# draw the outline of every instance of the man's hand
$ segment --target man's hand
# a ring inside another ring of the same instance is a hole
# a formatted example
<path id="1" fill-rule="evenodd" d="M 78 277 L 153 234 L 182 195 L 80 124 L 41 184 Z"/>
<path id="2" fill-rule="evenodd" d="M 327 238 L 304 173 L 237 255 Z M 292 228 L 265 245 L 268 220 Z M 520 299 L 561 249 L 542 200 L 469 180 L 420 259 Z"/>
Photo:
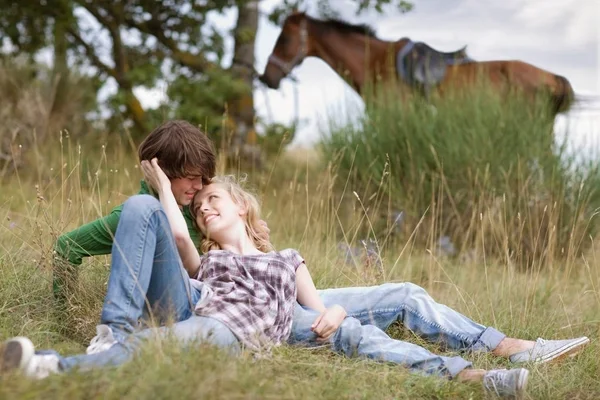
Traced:
<path id="1" fill-rule="evenodd" d="M 337 330 L 347 315 L 346 310 L 342 307 L 338 305 L 334 305 L 321 313 L 313 323 L 310 329 L 318 336 L 317 341 L 322 342 L 327 341 Z"/>
<path id="2" fill-rule="evenodd" d="M 145 160 L 141 161 L 141 168 L 144 174 L 144 178 L 149 185 L 157 192 L 159 193 L 162 191 L 170 190 L 171 186 L 171 183 L 169 179 L 164 173 L 160 167 L 156 158 L 154 158 L 150 161 Z"/>

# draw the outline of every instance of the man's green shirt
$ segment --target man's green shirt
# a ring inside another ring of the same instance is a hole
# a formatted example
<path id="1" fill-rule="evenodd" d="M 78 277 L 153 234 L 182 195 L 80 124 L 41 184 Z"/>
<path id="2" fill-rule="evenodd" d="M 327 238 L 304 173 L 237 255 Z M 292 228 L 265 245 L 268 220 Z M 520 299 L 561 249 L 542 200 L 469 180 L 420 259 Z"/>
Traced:
<path id="1" fill-rule="evenodd" d="M 118 224 L 123 206 L 122 204 L 113 209 L 109 215 L 105 216 L 62 235 L 58 239 L 54 248 L 58 256 L 74 265 L 78 265 L 82 263 L 83 257 L 110 254 L 112 249 L 113 240 Z M 193 219 L 189 207 L 185 206 L 182 211 L 184 217 L 191 237 L 196 246 L 199 247 L 201 236 L 195 227 Z M 142 180 L 140 190 L 137 194 L 149 194 L 155 196 L 149 189 L 145 181 Z"/>

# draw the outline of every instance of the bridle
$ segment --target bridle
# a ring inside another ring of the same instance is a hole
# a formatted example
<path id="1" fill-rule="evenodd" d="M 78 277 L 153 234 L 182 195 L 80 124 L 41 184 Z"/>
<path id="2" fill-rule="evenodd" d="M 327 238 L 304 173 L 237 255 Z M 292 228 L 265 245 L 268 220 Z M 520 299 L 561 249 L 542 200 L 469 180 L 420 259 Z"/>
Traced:
<path id="1" fill-rule="evenodd" d="M 306 19 L 302 19 L 300 23 L 300 48 L 294 58 L 289 62 L 287 62 L 272 54 L 269 57 L 268 62 L 272 63 L 283 71 L 287 75 L 289 75 L 294 67 L 307 55 L 307 44 L 308 34 L 307 25 Z"/>

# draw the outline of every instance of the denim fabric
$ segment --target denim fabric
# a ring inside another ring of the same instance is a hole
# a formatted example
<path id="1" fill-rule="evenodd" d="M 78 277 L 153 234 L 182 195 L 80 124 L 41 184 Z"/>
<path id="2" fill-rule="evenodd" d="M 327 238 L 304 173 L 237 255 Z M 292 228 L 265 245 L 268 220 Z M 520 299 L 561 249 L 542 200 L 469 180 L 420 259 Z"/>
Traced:
<path id="1" fill-rule="evenodd" d="M 397 321 L 416 334 L 430 342 L 436 343 L 451 350 L 492 351 L 505 338 L 504 334 L 493 328 L 481 325 L 447 306 L 438 303 L 420 286 L 408 283 L 388 283 L 377 286 L 328 289 L 318 291 L 326 307 L 338 304 L 344 307 L 350 317 L 354 317 L 362 324 L 371 324 L 385 331 L 393 322 Z"/>
<path id="2" fill-rule="evenodd" d="M 63 357 L 52 351 L 37 352 L 40 354 L 56 354 L 59 358 L 59 366 L 62 371 L 68 371 L 74 369 L 83 371 L 98 367 L 115 366 L 129 361 L 146 339 L 156 339 L 174 337 L 184 346 L 202 342 L 212 344 L 227 350 L 232 354 L 240 354 L 240 345 L 238 340 L 228 327 L 214 318 L 197 316 L 194 315 L 187 319 L 176 323 L 169 327 L 151 328 L 143 330 L 129 336 L 127 340 L 114 345 L 106 351 L 89 355 L 85 354 Z"/>
<path id="3" fill-rule="evenodd" d="M 471 363 L 459 357 L 447 357 L 436 355 L 418 345 L 390 338 L 384 331 L 374 325 L 367 324 L 363 325 L 357 318 L 347 317 L 329 341 L 333 351 L 342 353 L 349 357 L 363 357 L 375 360 L 396 363 L 408 368 L 416 373 L 454 377 L 465 368 L 472 367 Z M 295 312 L 292 333 L 288 342 L 293 345 L 298 345 L 311 347 L 321 345 L 316 340 L 316 336 L 311 330 L 311 325 L 320 313 L 297 305 Z"/>
<path id="4" fill-rule="evenodd" d="M 126 336 L 136 331 L 141 317 L 157 316 L 160 322 L 169 317 L 177 321 L 188 319 L 192 314 L 195 303 L 199 297 L 199 293 L 191 289 L 188 275 L 182 265 L 168 220 L 159 201 L 150 195 L 138 195 L 130 197 L 124 204 L 122 212 L 113 243 L 111 271 L 101 317 L 101 323 L 111 327 L 116 338 L 119 342 Z"/>
<path id="5" fill-rule="evenodd" d="M 358 356 L 400 364 L 414 371 L 422 373 L 454 377 L 464 369 L 471 367 L 471 363 L 458 356 L 452 357 L 439 356 L 417 345 L 390 338 L 384 331 L 394 322 L 400 322 L 407 328 L 427 341 L 436 343 L 450 350 L 477 351 L 492 351 L 505 338 L 504 334 L 493 328 L 481 325 L 452 309 L 434 301 L 424 289 L 412 283 L 390 283 L 377 286 L 329 289 L 318 291 L 326 307 L 338 304 L 346 309 L 348 316 L 330 341 L 333 350 L 351 356 Z M 317 345 L 316 337 L 309 328 L 319 314 L 298 305 L 295 314 L 290 343 L 312 346 Z"/>

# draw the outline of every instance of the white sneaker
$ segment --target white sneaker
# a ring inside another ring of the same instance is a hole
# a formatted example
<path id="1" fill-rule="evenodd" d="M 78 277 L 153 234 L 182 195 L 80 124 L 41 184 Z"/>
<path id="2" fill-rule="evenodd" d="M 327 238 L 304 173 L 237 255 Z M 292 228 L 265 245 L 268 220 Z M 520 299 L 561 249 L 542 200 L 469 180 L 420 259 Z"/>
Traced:
<path id="1" fill-rule="evenodd" d="M 590 343 L 590 341 L 588 337 L 583 336 L 575 339 L 559 340 L 545 340 L 541 338 L 538 338 L 533 348 L 529 350 L 524 351 L 511 355 L 509 359 L 512 363 L 531 362 L 539 364 L 568 357 L 572 357 L 579 353 L 582 349 Z"/>
<path id="2" fill-rule="evenodd" d="M 91 340 L 89 345 L 86 350 L 86 354 L 94 354 L 102 352 L 109 349 L 118 342 L 115 339 L 111 328 L 107 325 L 103 325 L 96 326 L 97 335 Z"/>
<path id="3" fill-rule="evenodd" d="M 487 371 L 483 378 L 483 384 L 485 391 L 496 396 L 503 398 L 517 399 L 519 400 L 524 397 L 528 380 L 529 370 L 522 368 L 508 370 L 504 369 Z"/>
<path id="4" fill-rule="evenodd" d="M 33 343 L 27 337 L 15 337 L 3 343 L 0 347 L 0 374 L 6 373 L 12 370 L 20 370 L 24 375 L 33 378 L 40 379 L 47 378 L 51 373 L 59 373 L 59 360 L 57 356 L 53 354 L 49 355 L 36 355 Z"/>

